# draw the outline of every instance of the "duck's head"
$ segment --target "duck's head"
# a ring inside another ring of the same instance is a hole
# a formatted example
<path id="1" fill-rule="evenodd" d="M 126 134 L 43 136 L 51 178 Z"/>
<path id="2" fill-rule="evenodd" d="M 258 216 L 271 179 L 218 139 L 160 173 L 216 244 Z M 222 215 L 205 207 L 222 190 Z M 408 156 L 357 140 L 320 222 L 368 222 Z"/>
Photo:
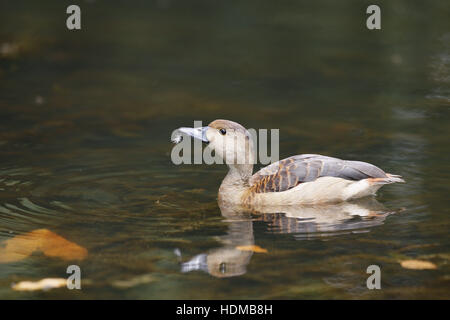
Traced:
<path id="1" fill-rule="evenodd" d="M 214 150 L 216 156 L 220 157 L 227 164 L 231 167 L 235 167 L 237 165 L 250 165 L 254 164 L 253 145 L 252 138 L 248 130 L 238 123 L 228 120 L 219 119 L 211 122 L 208 126 L 195 128 L 180 128 L 179 131 L 202 141 L 208 143 L 208 148 Z"/>

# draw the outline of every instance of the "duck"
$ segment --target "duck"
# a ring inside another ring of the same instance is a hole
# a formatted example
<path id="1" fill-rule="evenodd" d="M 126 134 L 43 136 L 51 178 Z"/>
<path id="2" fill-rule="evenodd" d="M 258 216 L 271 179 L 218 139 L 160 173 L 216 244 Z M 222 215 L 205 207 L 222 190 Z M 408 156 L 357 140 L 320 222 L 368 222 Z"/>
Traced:
<path id="1" fill-rule="evenodd" d="M 226 203 L 248 206 L 307 205 L 345 202 L 374 195 L 383 185 L 405 182 L 400 175 L 387 173 L 375 165 L 366 162 L 350 160 L 343 160 L 338 158 L 316 154 L 307 154 L 295 155 L 275 162 L 253 173 L 255 154 L 253 143 L 249 131 L 239 123 L 230 120 L 216 119 L 204 127 L 191 128 L 183 127 L 176 130 L 180 133 L 207 143 L 207 148 L 214 151 L 215 156 L 224 160 L 229 169 L 218 190 L 218 201 Z M 174 142 L 180 142 L 178 135 Z"/>

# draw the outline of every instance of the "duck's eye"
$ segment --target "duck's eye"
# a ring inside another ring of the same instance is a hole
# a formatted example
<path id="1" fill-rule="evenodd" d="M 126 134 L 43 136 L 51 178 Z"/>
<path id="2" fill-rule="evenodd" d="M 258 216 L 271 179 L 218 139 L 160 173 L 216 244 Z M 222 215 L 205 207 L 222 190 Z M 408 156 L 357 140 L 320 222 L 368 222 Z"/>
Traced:
<path id="1" fill-rule="evenodd" d="M 221 128 L 219 131 L 222 135 L 225 135 L 226 133 L 226 129 Z"/>

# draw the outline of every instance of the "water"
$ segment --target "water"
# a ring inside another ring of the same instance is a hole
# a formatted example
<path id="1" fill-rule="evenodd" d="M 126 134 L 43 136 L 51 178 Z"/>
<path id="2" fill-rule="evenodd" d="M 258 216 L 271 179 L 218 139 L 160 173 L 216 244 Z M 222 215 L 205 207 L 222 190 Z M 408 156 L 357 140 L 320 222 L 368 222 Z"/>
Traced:
<path id="1" fill-rule="evenodd" d="M 0 4 L 0 298 L 42 298 L 87 299 L 91 298 L 184 299 L 274 298 L 313 299 L 450 298 L 448 191 L 450 77 L 450 39 L 449 6 L 446 2 L 382 1 L 382 31 L 365 30 L 365 6 L 358 1 L 301 3 L 248 2 L 170 1 L 120 2 L 88 1 L 82 3 L 82 31 L 70 32 L 64 28 L 66 4 L 59 1 L 6 3 Z M 407 183 L 383 187 L 375 200 L 328 208 L 281 208 L 275 212 L 247 212 L 219 207 L 216 199 L 218 187 L 227 170 L 222 165 L 173 165 L 170 160 L 170 134 L 175 128 L 192 125 L 194 120 L 212 121 L 217 118 L 232 119 L 249 128 L 280 128 L 280 157 L 304 153 L 316 153 L 369 162 L 404 177 Z M 67 277 L 66 268 L 73 263 L 82 269 L 82 290 L 58 289 L 28 292 L 12 291 L 11 284 L 23 281 Z M 382 269 L 382 290 L 366 289 L 366 268 L 374 263 Z M 437 267 L 433 270 L 404 269 L 399 262 L 412 259 L 430 261 Z M 360 211 L 376 213 L 367 218 L 353 214 Z"/>

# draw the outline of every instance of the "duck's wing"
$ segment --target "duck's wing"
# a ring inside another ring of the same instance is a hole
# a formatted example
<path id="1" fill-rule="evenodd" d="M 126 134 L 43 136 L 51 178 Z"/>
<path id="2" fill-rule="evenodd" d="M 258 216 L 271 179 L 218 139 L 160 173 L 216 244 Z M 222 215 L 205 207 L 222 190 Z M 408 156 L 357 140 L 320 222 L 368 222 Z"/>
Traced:
<path id="1" fill-rule="evenodd" d="M 256 193 L 275 192 L 285 191 L 294 187 L 301 183 L 313 181 L 320 177 L 331 176 L 356 181 L 368 178 L 386 178 L 388 177 L 384 171 L 374 165 L 364 162 L 343 160 L 336 158 L 313 154 L 295 155 L 294 156 L 281 160 L 261 169 L 250 178 L 250 184 Z"/>

